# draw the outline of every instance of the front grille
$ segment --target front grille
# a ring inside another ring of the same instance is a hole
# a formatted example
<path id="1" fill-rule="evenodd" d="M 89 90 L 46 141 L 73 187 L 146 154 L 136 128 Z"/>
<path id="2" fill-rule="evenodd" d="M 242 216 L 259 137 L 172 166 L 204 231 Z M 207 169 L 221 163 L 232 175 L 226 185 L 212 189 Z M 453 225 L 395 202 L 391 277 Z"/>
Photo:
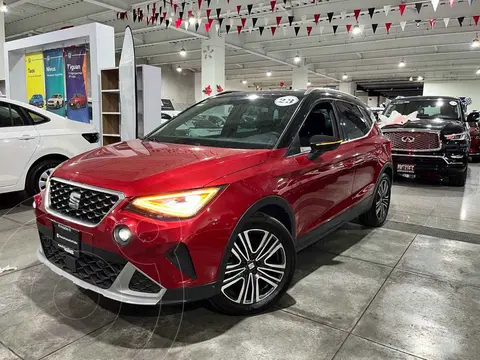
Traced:
<path id="1" fill-rule="evenodd" d="M 41 244 L 45 255 L 48 260 L 59 268 L 84 281 L 104 289 L 110 288 L 124 267 L 127 262 L 115 262 L 107 261 L 94 254 L 88 254 L 80 252 L 79 257 L 75 258 L 64 251 L 59 249 L 53 244 L 52 239 L 40 233 Z M 73 261 L 75 266 L 70 266 Z"/>
<path id="2" fill-rule="evenodd" d="M 384 136 L 388 138 L 392 143 L 392 150 L 415 151 L 426 151 L 439 150 L 441 147 L 440 141 L 438 133 L 420 132 L 399 131 L 397 132 L 384 132 Z"/>
<path id="3" fill-rule="evenodd" d="M 130 281 L 129 285 L 129 289 L 133 291 L 148 293 L 156 293 L 160 292 L 161 288 L 160 286 L 151 280 L 139 271 L 135 271 Z"/>
<path id="4" fill-rule="evenodd" d="M 94 225 L 98 224 L 119 200 L 119 195 L 79 186 L 52 179 L 50 182 L 48 197 L 49 195 L 49 208 L 54 211 L 70 219 L 80 221 L 87 224 Z"/>

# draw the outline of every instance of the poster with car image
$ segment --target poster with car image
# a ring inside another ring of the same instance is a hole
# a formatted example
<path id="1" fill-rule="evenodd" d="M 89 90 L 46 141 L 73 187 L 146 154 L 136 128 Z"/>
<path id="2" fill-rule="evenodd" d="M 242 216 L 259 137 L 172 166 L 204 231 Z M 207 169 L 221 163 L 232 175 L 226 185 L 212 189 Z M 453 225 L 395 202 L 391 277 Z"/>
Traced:
<path id="1" fill-rule="evenodd" d="M 77 46 L 64 49 L 66 55 L 64 59 L 65 63 L 66 79 L 66 105 L 67 117 L 72 120 L 89 123 L 89 118 L 86 81 L 87 77 L 86 50 L 84 46 Z"/>
<path id="2" fill-rule="evenodd" d="M 62 116 L 66 116 L 65 85 L 65 69 L 64 64 L 63 49 L 55 49 L 49 50 L 43 52 L 45 71 L 46 108 L 47 110 Z"/>
<path id="3" fill-rule="evenodd" d="M 25 55 L 26 76 L 26 89 L 27 97 L 26 101 L 31 105 L 41 108 L 45 108 L 45 93 L 44 70 L 43 52 L 36 52 Z"/>

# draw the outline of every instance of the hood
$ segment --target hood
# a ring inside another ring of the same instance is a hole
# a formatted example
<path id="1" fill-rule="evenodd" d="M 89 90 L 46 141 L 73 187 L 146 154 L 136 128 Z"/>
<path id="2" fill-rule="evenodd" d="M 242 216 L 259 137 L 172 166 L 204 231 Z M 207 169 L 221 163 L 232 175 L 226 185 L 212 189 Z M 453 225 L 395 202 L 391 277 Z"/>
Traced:
<path id="1" fill-rule="evenodd" d="M 399 130 L 415 130 L 420 129 L 424 130 L 439 131 L 446 134 L 450 133 L 454 133 L 461 132 L 465 131 L 465 126 L 463 122 L 452 120 L 442 119 L 436 118 L 438 119 L 418 119 L 406 122 L 402 125 L 398 124 L 386 125 L 382 127 L 382 130 L 398 129 Z"/>
<path id="2" fill-rule="evenodd" d="M 193 146 L 137 140 L 133 140 L 107 146 L 82 154 L 63 163 L 55 172 L 53 176 L 78 182 L 123 192 L 127 196 L 140 196 L 202 187 L 219 178 L 246 168 L 258 165 L 266 161 L 271 151 L 267 149 L 253 150 Z"/>

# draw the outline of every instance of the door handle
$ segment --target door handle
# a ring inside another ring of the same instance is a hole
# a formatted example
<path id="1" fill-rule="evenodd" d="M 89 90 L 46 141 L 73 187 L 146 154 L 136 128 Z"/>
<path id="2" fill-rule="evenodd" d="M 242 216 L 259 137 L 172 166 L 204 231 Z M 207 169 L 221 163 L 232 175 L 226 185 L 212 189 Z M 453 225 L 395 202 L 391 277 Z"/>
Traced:
<path id="1" fill-rule="evenodd" d="M 23 135 L 18 139 L 23 140 L 31 140 L 35 138 L 34 136 L 28 135 Z"/>

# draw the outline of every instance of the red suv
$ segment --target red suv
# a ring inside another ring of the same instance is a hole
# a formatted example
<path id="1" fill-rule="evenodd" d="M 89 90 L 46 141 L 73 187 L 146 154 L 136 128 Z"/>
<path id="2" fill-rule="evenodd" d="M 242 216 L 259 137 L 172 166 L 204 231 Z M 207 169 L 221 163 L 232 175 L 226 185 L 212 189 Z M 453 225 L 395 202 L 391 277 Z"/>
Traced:
<path id="1" fill-rule="evenodd" d="M 52 270 L 82 287 L 122 302 L 147 305 L 209 299 L 218 310 L 230 314 L 250 314 L 261 311 L 277 302 L 289 286 L 295 269 L 296 253 L 357 216 L 366 226 L 379 226 L 384 223 L 389 209 L 392 174 L 391 144 L 381 133 L 371 112 L 357 98 L 334 90 L 319 89 L 293 92 L 224 93 L 196 104 L 142 139 L 118 143 L 91 151 L 66 161 L 55 170 L 46 190 L 34 199 L 41 244 L 37 257 Z"/>
<path id="2" fill-rule="evenodd" d="M 76 109 L 85 108 L 87 105 L 87 101 L 86 97 L 82 94 L 78 93 L 75 93 L 71 98 L 69 102 L 69 107 L 73 109 L 76 108 Z"/>

